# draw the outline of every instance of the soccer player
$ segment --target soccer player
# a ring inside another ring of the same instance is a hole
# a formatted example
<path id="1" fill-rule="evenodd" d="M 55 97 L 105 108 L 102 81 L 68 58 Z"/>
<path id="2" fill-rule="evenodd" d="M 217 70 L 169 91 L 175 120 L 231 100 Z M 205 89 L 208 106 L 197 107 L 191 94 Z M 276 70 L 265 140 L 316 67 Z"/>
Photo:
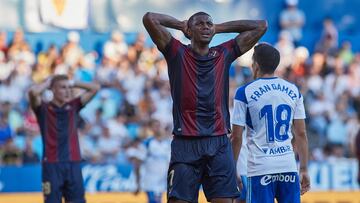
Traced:
<path id="1" fill-rule="evenodd" d="M 233 127 L 232 136 L 234 155 L 237 159 L 241 146 L 243 129 L 246 125 L 247 132 L 248 160 L 248 168 L 247 172 L 248 180 L 248 186 L 247 203 L 273 203 L 276 197 L 278 203 L 300 203 L 300 195 L 308 191 L 310 187 L 310 182 L 307 169 L 308 155 L 308 148 L 307 137 L 305 129 L 305 112 L 303 102 L 303 98 L 297 87 L 293 84 L 274 76 L 274 72 L 279 63 L 280 58 L 279 53 L 275 48 L 268 44 L 262 43 L 254 47 L 253 62 L 252 68 L 254 76 L 256 80 L 239 88 L 236 92 L 234 102 L 234 110 L 232 119 Z M 300 162 L 300 170 L 299 175 L 292 143 L 293 136 L 296 138 L 294 143 L 296 147 Z M 291 130 L 294 129 L 294 136 Z"/>
<path id="2" fill-rule="evenodd" d="M 147 193 L 148 199 L 148 203 L 161 203 L 162 194 L 166 191 L 167 175 L 167 171 L 170 160 L 170 149 L 171 141 L 169 136 L 166 132 L 161 126 L 160 121 L 156 120 L 151 120 L 150 125 L 153 136 L 145 140 L 144 144 L 145 148 L 146 155 L 142 161 L 142 166 L 145 173 L 140 175 L 140 172 L 136 174 L 142 178 L 138 179 L 138 190 L 139 192 L 140 181 L 143 190 Z M 135 169 L 140 170 L 140 166 Z"/>
<path id="3" fill-rule="evenodd" d="M 40 127 L 43 143 L 42 172 L 42 184 L 45 203 L 61 203 L 64 196 L 66 202 L 77 203 L 85 203 L 83 180 L 81 170 L 81 160 L 77 128 L 79 117 L 79 112 L 90 100 L 100 88 L 97 84 L 74 82 L 70 81 L 66 75 L 55 75 L 44 82 L 31 87 L 29 93 L 30 104 L 36 115 Z M 53 94 L 53 99 L 49 102 L 42 101 L 41 96 L 44 91 L 50 87 Z M 74 87 L 86 90 L 80 97 L 73 98 L 72 88 Z"/>
<path id="4" fill-rule="evenodd" d="M 168 198 L 170 203 L 187 202 L 198 202 L 198 190 L 202 184 L 205 195 L 208 201 L 215 203 L 226 203 L 239 196 L 236 180 L 235 164 L 229 139 L 227 135 L 230 131 L 230 119 L 228 107 L 229 81 L 229 67 L 234 60 L 252 47 L 267 30 L 267 21 L 240 20 L 227 22 L 215 25 L 210 15 L 203 12 L 194 13 L 187 21 L 180 21 L 168 15 L 147 12 L 144 16 L 143 21 L 144 25 L 157 47 L 163 54 L 167 62 L 173 103 L 173 131 L 174 137 L 171 147 L 171 158 L 168 173 Z M 236 37 L 217 46 L 209 48 L 209 44 L 216 33 L 240 32 Z M 191 45 L 185 45 L 173 37 L 166 28 L 172 28 L 182 31 L 191 41 Z"/>

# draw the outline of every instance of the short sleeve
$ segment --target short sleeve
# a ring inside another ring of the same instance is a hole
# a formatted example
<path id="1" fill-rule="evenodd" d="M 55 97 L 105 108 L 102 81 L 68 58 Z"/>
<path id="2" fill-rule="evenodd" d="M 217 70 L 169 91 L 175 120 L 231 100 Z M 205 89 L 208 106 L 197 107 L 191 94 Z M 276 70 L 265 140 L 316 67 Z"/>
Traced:
<path id="1" fill-rule="evenodd" d="M 224 48 L 229 57 L 229 59 L 231 62 L 235 60 L 240 56 L 242 55 L 242 54 L 238 45 L 235 39 L 231 39 L 231 40 L 225 42 L 219 45 L 219 46 Z"/>
<path id="2" fill-rule="evenodd" d="M 305 119 L 306 117 L 304 105 L 303 101 L 303 97 L 300 92 L 299 95 L 299 97 L 296 103 L 294 115 L 294 119 Z"/>
<path id="3" fill-rule="evenodd" d="M 160 51 L 168 61 L 172 59 L 176 56 L 180 49 L 180 48 L 184 46 L 181 42 L 176 39 L 172 37 L 169 43 L 166 46 L 164 50 L 160 50 L 159 48 Z"/>
<path id="4" fill-rule="evenodd" d="M 246 124 L 246 118 L 247 102 L 248 104 L 246 96 L 245 91 L 246 86 L 241 86 L 243 87 L 238 88 L 235 94 L 234 103 L 233 115 L 231 120 L 232 124 L 243 126 L 247 125 Z"/>
<path id="5" fill-rule="evenodd" d="M 246 108 L 247 108 L 245 103 L 241 101 L 234 99 L 234 104 L 233 115 L 231 120 L 232 124 L 242 126 L 246 126 Z"/>
<path id="6" fill-rule="evenodd" d="M 81 99 L 82 98 L 78 97 L 74 99 L 70 102 L 70 105 L 75 109 L 77 110 L 75 111 L 80 111 L 83 107 L 83 105 L 81 101 Z"/>

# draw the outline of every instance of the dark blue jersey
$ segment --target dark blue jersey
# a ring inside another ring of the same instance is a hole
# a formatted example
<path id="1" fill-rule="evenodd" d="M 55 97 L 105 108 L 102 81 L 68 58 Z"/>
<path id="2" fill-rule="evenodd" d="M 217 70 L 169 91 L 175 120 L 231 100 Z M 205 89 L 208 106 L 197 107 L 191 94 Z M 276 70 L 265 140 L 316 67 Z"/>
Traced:
<path id="1" fill-rule="evenodd" d="M 81 160 L 78 136 L 77 129 L 77 125 L 79 117 L 79 112 L 82 107 L 80 98 L 77 98 L 59 107 L 52 103 L 48 103 L 42 102 L 42 104 L 35 109 L 35 113 L 40 127 L 43 143 L 43 161 L 46 162 L 77 161 Z"/>
<path id="2" fill-rule="evenodd" d="M 208 54 L 204 56 L 199 55 L 193 51 L 190 46 L 186 46 L 177 40 L 172 38 L 170 42 L 162 52 L 163 52 L 167 62 L 171 89 L 171 93 L 173 101 L 173 122 L 174 126 L 173 135 L 198 136 L 208 136 L 223 135 L 230 132 L 230 117 L 228 108 L 229 86 L 229 69 L 232 62 L 241 55 L 239 48 L 235 40 L 233 39 L 214 47 L 210 48 Z"/>

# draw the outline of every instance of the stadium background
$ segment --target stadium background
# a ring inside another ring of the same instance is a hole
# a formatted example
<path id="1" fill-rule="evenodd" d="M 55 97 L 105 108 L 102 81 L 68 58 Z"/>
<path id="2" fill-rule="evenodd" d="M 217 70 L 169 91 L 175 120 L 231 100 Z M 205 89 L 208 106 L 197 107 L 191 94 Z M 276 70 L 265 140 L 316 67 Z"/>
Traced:
<path id="1" fill-rule="evenodd" d="M 143 193 L 137 196 L 131 193 L 135 188 L 134 174 L 129 159 L 133 155 L 130 151 L 137 148 L 140 141 L 152 136 L 149 124 L 150 119 L 160 120 L 169 137 L 171 130 L 171 100 L 169 92 L 166 64 L 145 33 L 141 21 L 143 15 L 147 10 L 166 13 L 185 20 L 194 12 L 202 10 L 212 15 L 215 23 L 235 19 L 267 19 L 269 23 L 268 31 L 261 40 L 277 46 L 281 53 L 282 59 L 278 74 L 297 84 L 304 95 L 308 118 L 307 122 L 311 159 L 309 170 L 312 183 L 312 191 L 304 196 L 303 202 L 360 202 L 359 186 L 357 182 L 358 165 L 356 160 L 354 139 L 360 128 L 359 114 L 360 100 L 360 25 L 359 0 L 299 0 L 297 7 L 305 16 L 301 39 L 295 41 L 289 32 L 281 26 L 281 13 L 294 1 L 274 0 L 268 1 L 262 0 L 109 0 L 0 0 L 0 89 L 0 202 L 41 202 L 41 188 L 39 159 L 42 145 L 36 121 L 28 106 L 26 95 L 29 84 L 40 82 L 51 73 L 65 73 L 78 80 L 87 81 L 98 81 L 103 87 L 97 96 L 81 113 L 84 121 L 80 130 L 80 140 L 83 156 L 86 160 L 83 170 L 89 202 L 146 202 L 146 197 Z M 250 61 L 251 51 L 233 64 L 231 71 L 231 90 L 251 80 Z M 235 36 L 230 34 L 215 36 L 212 45 Z M 329 17 L 333 22 L 326 29 L 323 25 L 323 21 Z M 176 37 L 184 42 L 189 43 L 179 32 L 173 32 Z"/>

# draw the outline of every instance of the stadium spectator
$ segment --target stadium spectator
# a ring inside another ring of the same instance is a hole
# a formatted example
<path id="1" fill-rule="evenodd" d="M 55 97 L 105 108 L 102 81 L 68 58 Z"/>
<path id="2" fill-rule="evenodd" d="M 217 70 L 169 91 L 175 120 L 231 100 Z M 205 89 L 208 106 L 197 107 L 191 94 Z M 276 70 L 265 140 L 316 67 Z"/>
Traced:
<path id="1" fill-rule="evenodd" d="M 112 32 L 111 36 L 111 40 L 106 42 L 104 46 L 103 51 L 104 57 L 108 58 L 116 62 L 116 63 L 126 55 L 128 49 L 128 45 L 125 43 L 123 34 L 119 31 L 116 30 Z"/>
<path id="2" fill-rule="evenodd" d="M 79 130 L 79 143 L 81 151 L 81 154 L 85 161 L 89 163 L 100 163 L 101 161 L 100 153 L 96 145 L 97 143 L 89 134 L 89 130 L 91 129 L 91 125 L 89 123 L 85 123 Z"/>
<path id="3" fill-rule="evenodd" d="M 22 163 L 25 164 L 39 163 L 39 156 L 33 151 L 32 142 L 32 137 L 31 139 L 30 137 L 26 139 L 25 144 L 25 148 L 23 152 L 22 153 Z"/>
<path id="4" fill-rule="evenodd" d="M 116 117 L 109 119 L 106 125 L 109 130 L 110 135 L 114 141 L 115 142 L 119 143 L 120 147 L 121 146 L 125 143 L 129 136 L 128 133 L 128 131 L 125 124 L 126 122 L 126 117 L 123 112 L 119 111 L 116 116 Z"/>
<path id="5" fill-rule="evenodd" d="M 14 33 L 13 39 L 8 47 L 7 54 L 7 58 L 11 60 L 18 58 L 18 59 L 22 56 L 17 54 L 21 53 L 22 49 L 26 49 L 25 50 L 29 49 L 29 45 L 26 41 L 24 35 L 24 33 L 22 29 L 18 28 Z"/>
<path id="6" fill-rule="evenodd" d="M 346 42 L 343 42 L 339 51 L 339 56 L 343 61 L 345 65 L 349 65 L 354 59 L 354 57 L 355 57 L 353 52 L 352 49 L 351 43 L 348 41 L 344 41 Z"/>
<path id="7" fill-rule="evenodd" d="M 54 73 L 54 66 L 59 56 L 58 55 L 58 51 L 55 45 L 52 44 L 46 52 L 42 52 L 38 54 L 37 59 L 37 64 L 36 64 L 32 74 L 32 80 L 36 83 L 38 83 L 44 80 L 48 77 L 53 73 Z"/>
<path id="8" fill-rule="evenodd" d="M 0 51 L 4 56 L 5 58 L 6 56 L 8 47 L 7 42 L 7 33 L 4 31 L 0 31 Z"/>
<path id="9" fill-rule="evenodd" d="M 137 185 L 138 187 L 137 191 L 140 191 L 140 188 L 147 193 L 149 203 L 161 203 L 161 198 L 163 193 L 166 192 L 167 174 L 168 167 L 170 160 L 170 156 L 171 152 L 170 148 L 171 142 L 170 136 L 166 132 L 164 126 L 161 126 L 161 122 L 157 120 L 150 120 L 150 129 L 148 133 L 150 133 L 144 141 L 145 155 L 142 160 L 137 160 L 141 163 L 134 166 L 136 166 L 135 170 L 137 170 L 136 174 L 140 174 L 140 178 L 137 179 L 138 181 Z M 142 169 L 142 173 L 138 170 Z"/>
<path id="10" fill-rule="evenodd" d="M 1 148 L 0 152 L 1 158 L 0 162 L 5 165 L 16 165 L 20 166 L 22 162 L 21 152 L 19 148 L 15 145 L 13 137 L 9 139 L 7 139 L 3 146 Z"/>
<path id="11" fill-rule="evenodd" d="M 4 114 L 0 112 L 0 146 L 1 146 L 6 144 L 8 140 L 12 139 L 13 135 L 14 137 L 13 129 L 11 129 L 11 127 L 8 121 L 8 119 Z"/>
<path id="12" fill-rule="evenodd" d="M 8 123 L 9 123 L 10 127 L 14 133 L 14 135 L 18 134 L 21 129 L 23 125 L 23 119 L 22 115 L 18 112 L 17 108 L 13 108 L 13 104 L 12 104 L 8 101 L 6 101 L 1 104 L 1 108 L 0 112 L 4 117 Z"/>
<path id="13" fill-rule="evenodd" d="M 320 39 L 316 45 L 315 50 L 324 53 L 328 53 L 332 55 L 335 55 L 338 48 L 338 31 L 332 19 L 328 17 L 323 20 L 323 28 Z"/>
<path id="14" fill-rule="evenodd" d="M 116 139 L 110 135 L 109 128 L 105 126 L 104 126 L 100 129 L 102 130 L 100 134 L 101 135 L 98 140 L 97 144 L 97 148 L 100 154 L 100 159 L 102 163 L 116 163 L 117 161 L 118 154 L 121 150 L 120 146 L 120 142 Z"/>
<path id="15" fill-rule="evenodd" d="M 294 45 L 292 41 L 292 38 L 289 32 L 287 31 L 282 31 L 279 35 L 279 39 L 275 46 L 279 51 L 281 57 L 279 66 L 277 70 L 276 71 L 277 75 L 283 75 L 287 68 L 293 63 L 294 57 L 294 53 L 295 49 Z"/>
<path id="16" fill-rule="evenodd" d="M 299 0 L 286 0 L 286 8 L 280 14 L 280 24 L 282 31 L 286 31 L 290 33 L 291 38 L 295 44 L 298 44 L 302 37 L 302 27 L 304 26 L 305 22 L 305 16 L 303 12 L 303 11 L 298 8 L 297 9 L 298 1 Z"/>
<path id="17" fill-rule="evenodd" d="M 79 44 L 80 40 L 80 36 L 78 32 L 73 31 L 68 33 L 67 40 L 68 40 L 66 44 L 62 47 L 62 53 L 64 60 L 65 64 L 69 66 L 71 68 L 75 68 L 75 67 L 79 62 L 79 61 L 83 56 L 84 52 L 80 45 Z"/>

